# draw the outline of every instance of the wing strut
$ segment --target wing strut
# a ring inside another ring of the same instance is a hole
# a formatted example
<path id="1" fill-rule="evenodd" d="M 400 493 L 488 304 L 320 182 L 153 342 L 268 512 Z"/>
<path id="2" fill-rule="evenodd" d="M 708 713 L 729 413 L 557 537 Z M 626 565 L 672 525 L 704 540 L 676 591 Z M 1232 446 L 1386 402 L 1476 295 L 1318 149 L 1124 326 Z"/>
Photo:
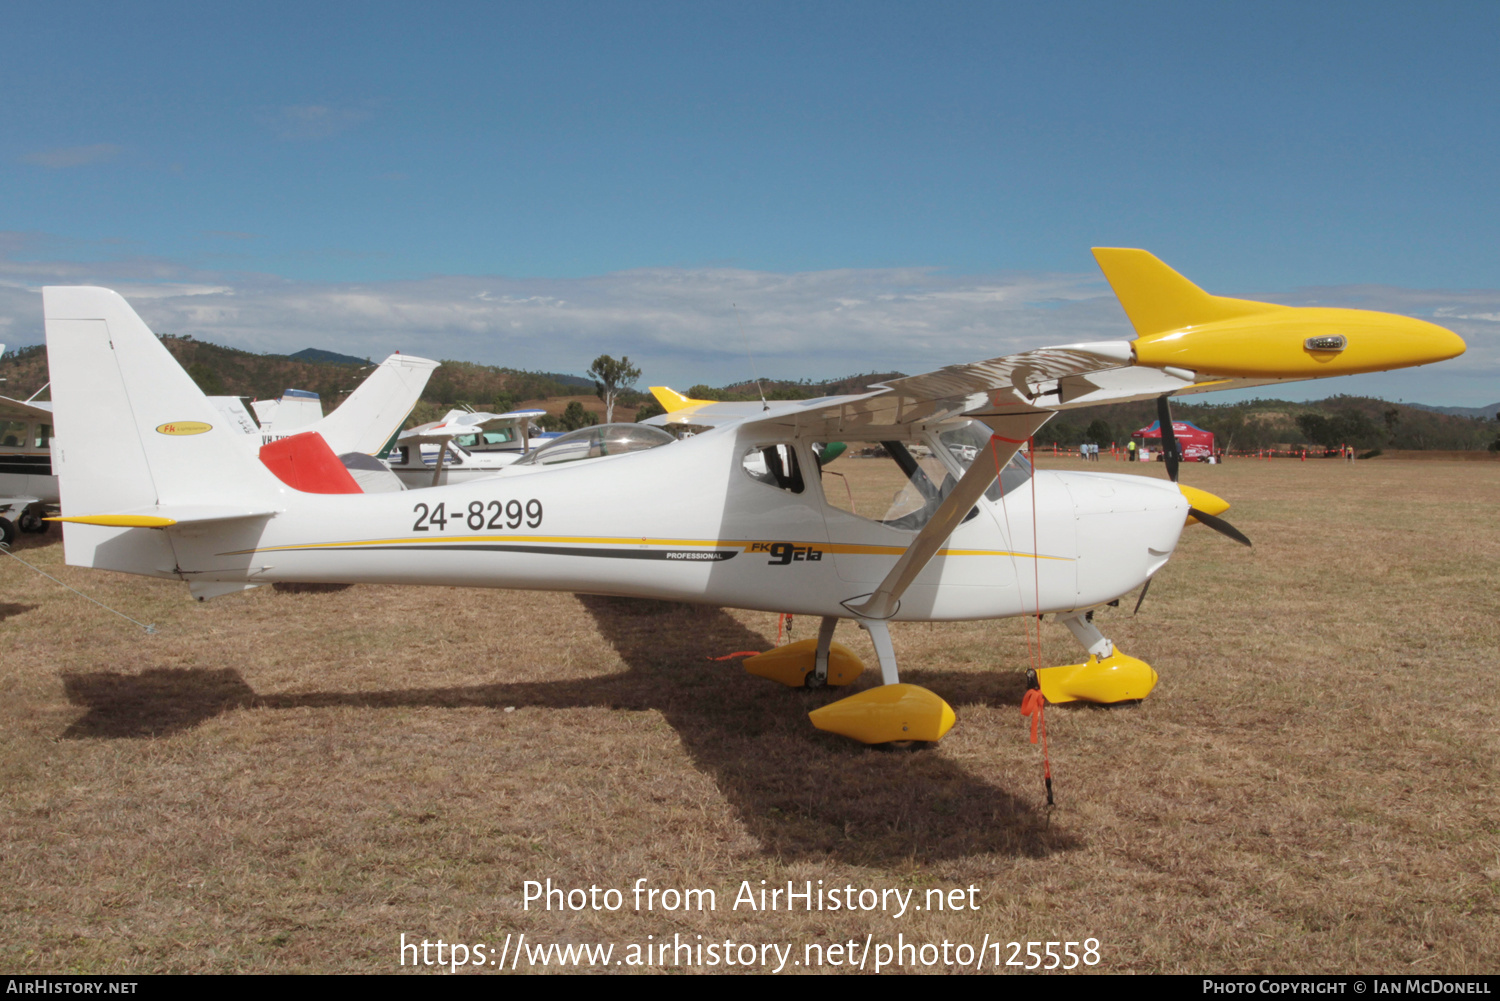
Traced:
<path id="1" fill-rule="evenodd" d="M 1052 417 L 1052 412 L 1031 412 L 1022 414 L 977 418 L 990 427 L 994 435 L 989 446 L 978 456 L 870 597 L 860 605 L 844 604 L 850 612 L 861 618 L 883 620 L 894 615 L 904 592 L 942 547 L 1028 437 Z"/>

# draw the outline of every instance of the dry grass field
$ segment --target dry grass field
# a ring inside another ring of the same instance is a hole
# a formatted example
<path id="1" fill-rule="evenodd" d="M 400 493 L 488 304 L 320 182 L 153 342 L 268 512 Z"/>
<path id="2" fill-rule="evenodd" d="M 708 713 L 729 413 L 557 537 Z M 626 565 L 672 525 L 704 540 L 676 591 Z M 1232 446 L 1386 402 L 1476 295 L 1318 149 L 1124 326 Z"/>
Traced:
<path id="1" fill-rule="evenodd" d="M 1045 807 L 1039 758 L 1018 711 L 1027 651 L 1022 621 L 894 626 L 904 679 L 930 687 L 953 703 L 960 722 L 939 747 L 902 752 L 866 749 L 812 729 L 804 714 L 838 694 L 787 690 L 709 657 L 775 642 L 774 615 L 556 594 L 363 586 L 320 592 L 255 591 L 194 605 L 183 586 L 63 567 L 58 538 L 23 537 L 16 554 L 159 630 L 151 636 L 0 556 L 0 968 L 8 972 L 400 971 L 399 937 L 491 945 L 524 933 L 530 943 L 647 943 L 676 935 L 697 942 L 804 944 L 1099 940 L 1100 971 L 1473 973 L 1500 969 L 1500 589 L 1500 464 L 1284 461 L 1184 466 L 1184 480 L 1233 501 L 1228 517 L 1257 543 L 1248 551 L 1202 528 L 1190 529 L 1136 618 L 1129 599 L 1099 617 L 1107 635 L 1161 671 L 1157 692 L 1139 706 L 1048 709 L 1058 806 Z M 977 911 L 888 913 L 731 910 L 740 881 L 918 891 L 976 887 Z M 550 878 L 559 886 L 627 890 L 618 912 L 526 910 L 522 883 Z M 716 912 L 635 912 L 628 889 L 641 877 L 654 887 L 716 889 Z M 1048 662 L 1078 659 L 1062 626 L 1042 632 Z M 865 636 L 846 624 L 838 635 L 871 659 Z M 1104 461 L 1100 471 L 1163 472 Z M 669 958 L 651 968 L 701 969 Z"/>

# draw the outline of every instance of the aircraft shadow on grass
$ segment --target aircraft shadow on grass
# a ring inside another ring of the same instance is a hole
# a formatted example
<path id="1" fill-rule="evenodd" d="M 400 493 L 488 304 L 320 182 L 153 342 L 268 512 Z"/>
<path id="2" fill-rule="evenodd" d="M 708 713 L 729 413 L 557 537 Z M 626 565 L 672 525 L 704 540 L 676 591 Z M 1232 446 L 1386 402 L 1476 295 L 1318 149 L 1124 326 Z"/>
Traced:
<path id="1" fill-rule="evenodd" d="M 767 854 L 778 858 L 832 858 L 855 863 L 940 860 L 989 853 L 1037 857 L 1073 847 L 1076 839 L 1049 827 L 1036 802 L 979 779 L 937 751 L 896 752 L 870 749 L 812 728 L 805 712 L 842 696 L 839 689 L 795 690 L 744 674 L 739 661 L 712 662 L 708 655 L 764 648 L 764 640 L 721 610 L 652 601 L 580 596 L 580 601 L 628 667 L 624 673 L 593 678 L 386 691 L 258 695 L 233 668 L 151 669 L 134 676 L 107 672 L 63 675 L 68 700 L 89 710 L 62 734 L 65 739 L 148 737 L 181 732 L 229 709 L 246 708 L 440 706 L 573 708 L 594 707 L 660 712 L 676 731 L 694 766 L 707 772 Z M 957 704 L 1017 705 L 1023 693 L 1019 677 L 910 670 L 910 679 L 948 692 Z"/>

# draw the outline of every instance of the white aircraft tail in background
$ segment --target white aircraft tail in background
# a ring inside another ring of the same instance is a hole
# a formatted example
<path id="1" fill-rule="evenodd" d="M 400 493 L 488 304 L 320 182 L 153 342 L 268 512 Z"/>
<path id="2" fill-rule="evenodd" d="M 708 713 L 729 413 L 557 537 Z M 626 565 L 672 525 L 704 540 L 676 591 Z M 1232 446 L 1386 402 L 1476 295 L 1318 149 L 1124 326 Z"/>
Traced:
<path id="1" fill-rule="evenodd" d="M 289 436 L 321 421 L 324 417 L 320 396 L 316 392 L 287 388 L 280 398 L 268 400 L 254 400 L 251 405 L 262 432 L 280 437 Z"/>
<path id="2" fill-rule="evenodd" d="M 249 430 L 257 447 L 296 434 L 317 431 L 337 454 L 358 452 L 373 456 L 387 451 L 419 398 L 437 362 L 396 352 L 385 359 L 365 381 L 333 412 L 323 417 L 319 395 L 305 390 L 288 389 L 279 400 L 259 400 L 252 403 L 260 427 Z M 243 426 L 239 416 L 243 410 L 234 399 L 235 407 L 219 406 L 226 416 Z"/>

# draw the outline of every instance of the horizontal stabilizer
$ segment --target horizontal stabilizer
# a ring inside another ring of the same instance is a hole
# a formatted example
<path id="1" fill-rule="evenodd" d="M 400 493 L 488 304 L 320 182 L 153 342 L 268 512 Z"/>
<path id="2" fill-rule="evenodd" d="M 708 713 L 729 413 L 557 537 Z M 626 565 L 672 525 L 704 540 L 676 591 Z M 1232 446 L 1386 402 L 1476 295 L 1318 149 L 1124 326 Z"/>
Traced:
<path id="1" fill-rule="evenodd" d="M 180 505 L 176 506 L 156 506 L 104 514 L 58 516 L 44 520 L 119 528 L 145 527 L 150 528 L 165 528 L 177 525 L 270 517 L 280 513 L 275 509 L 238 506 Z"/>

